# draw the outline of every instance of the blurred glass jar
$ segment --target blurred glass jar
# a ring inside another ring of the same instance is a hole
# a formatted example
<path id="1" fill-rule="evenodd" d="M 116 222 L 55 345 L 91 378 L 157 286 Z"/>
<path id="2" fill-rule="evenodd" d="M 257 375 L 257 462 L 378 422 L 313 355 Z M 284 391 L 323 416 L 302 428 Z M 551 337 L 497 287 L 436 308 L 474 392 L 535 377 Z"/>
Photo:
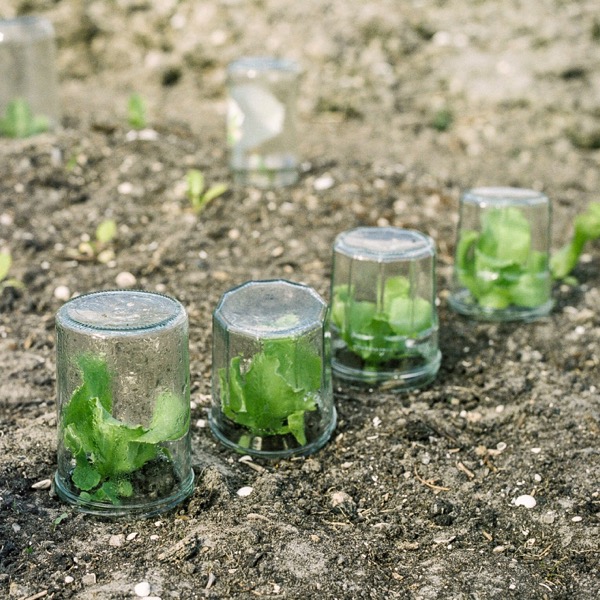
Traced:
<path id="1" fill-rule="evenodd" d="M 210 423 L 213 433 L 223 444 L 240 452 L 268 458 L 279 458 L 313 453 L 327 442 L 335 426 L 336 419 L 331 382 L 328 343 L 325 333 L 326 304 L 316 292 L 309 287 L 282 280 L 248 282 L 224 294 L 213 315 L 213 362 L 212 383 L 213 397 Z"/>
<path id="2" fill-rule="evenodd" d="M 82 512 L 111 516 L 149 516 L 172 508 L 192 492 L 194 476 L 191 465 L 190 436 L 190 403 L 188 337 L 188 322 L 185 310 L 178 301 L 163 295 L 139 291 L 106 291 L 93 293 L 74 298 L 61 307 L 56 316 L 57 344 L 58 460 L 55 482 L 58 495 Z"/>
<path id="3" fill-rule="evenodd" d="M 300 70 L 299 64 L 289 60 L 267 57 L 244 57 L 230 64 L 227 70 L 228 105 L 227 120 L 227 139 L 230 152 L 230 166 L 235 183 L 263 188 L 291 185 L 298 179 L 298 167 L 296 121 L 296 108 Z"/>
<path id="4" fill-rule="evenodd" d="M 43 18 L 34 16 L 24 16 L 8 20 L 0 21 L 0 79 L 3 83 L 0 87 L 0 136 L 18 138 L 23 138 L 53 129 L 60 123 L 60 112 L 56 66 L 56 51 L 54 30 L 50 22 Z"/>
<path id="5" fill-rule="evenodd" d="M 551 204 L 547 196 L 534 190 L 506 187 L 483 187 L 467 191 L 461 197 L 459 209 L 459 221 L 451 293 L 448 304 L 457 312 L 477 319 L 495 321 L 532 320 L 548 314 L 553 307 L 552 292 L 552 278 L 549 265 L 550 253 Z"/>
<path id="6" fill-rule="evenodd" d="M 332 367 L 334 376 L 339 379 L 359 384 L 378 385 L 386 389 L 401 390 L 424 386 L 434 379 L 440 367 L 441 354 L 438 348 L 438 321 L 436 305 L 435 268 L 435 247 L 431 238 L 419 232 L 392 227 L 360 227 L 340 234 L 334 242 L 330 324 L 332 341 Z"/>

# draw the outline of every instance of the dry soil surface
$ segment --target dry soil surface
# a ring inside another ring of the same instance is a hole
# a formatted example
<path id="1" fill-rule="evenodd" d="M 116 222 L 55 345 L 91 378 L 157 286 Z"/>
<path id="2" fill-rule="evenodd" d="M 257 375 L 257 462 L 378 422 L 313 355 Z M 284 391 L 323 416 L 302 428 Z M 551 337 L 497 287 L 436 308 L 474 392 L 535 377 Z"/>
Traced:
<path id="1" fill-rule="evenodd" d="M 530 324 L 475 323 L 450 312 L 447 297 L 460 191 L 475 185 L 513 185 L 544 190 L 554 202 L 553 247 L 566 242 L 574 218 L 600 190 L 600 15 L 597 0 L 446 0 L 302 0 L 2 0 L 0 17 L 34 13 L 48 17 L 56 28 L 63 118 L 61 130 L 25 140 L 0 142 L 0 248 L 13 252 L 12 275 L 26 284 L 24 289 L 3 288 L 0 305 L 0 597 L 14 599 L 135 599 L 137 583 L 148 582 L 147 595 L 160 598 L 495 599 L 596 599 L 599 593 L 600 429 L 600 244 L 591 245 L 576 271 L 577 285 L 555 287 L 556 307 L 548 317 Z M 364 391 L 336 392 L 339 423 L 329 444 L 311 458 L 250 465 L 216 443 L 205 425 L 210 398 L 211 313 L 223 292 L 244 280 L 280 277 L 307 283 L 328 299 L 332 241 L 339 232 L 355 226 L 388 224 L 418 229 L 434 236 L 438 247 L 442 368 L 430 388 L 403 395 Z M 133 275 L 136 287 L 164 292 L 180 299 L 189 312 L 192 388 L 193 458 L 197 481 L 193 495 L 174 512 L 151 520 L 107 521 L 79 514 L 59 501 L 47 487 L 56 467 L 54 314 L 67 296 L 115 287 L 122 272 Z M 304 69 L 299 103 L 301 178 L 294 187 L 265 191 L 230 185 L 225 142 L 225 67 L 230 60 L 249 54 L 281 55 L 300 61 Z M 183 178 L 191 167 L 202 169 L 209 182 L 228 181 L 231 189 L 198 216 L 189 210 Z M 108 263 L 77 256 L 78 246 L 108 217 L 120 226 Z M 139 137 L 128 128 L 126 104 L 133 91 L 147 100 L 149 135 Z M 536 497 L 535 508 L 514 505 L 523 493 Z M 245 485 L 254 488 L 248 497 L 235 493 Z"/>

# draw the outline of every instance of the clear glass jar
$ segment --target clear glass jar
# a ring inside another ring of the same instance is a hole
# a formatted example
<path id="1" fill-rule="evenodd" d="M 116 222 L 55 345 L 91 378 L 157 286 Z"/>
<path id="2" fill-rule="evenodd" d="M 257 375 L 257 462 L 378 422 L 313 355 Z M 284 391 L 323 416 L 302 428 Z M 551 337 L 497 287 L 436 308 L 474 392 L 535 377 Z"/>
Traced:
<path id="1" fill-rule="evenodd" d="M 53 129 L 58 125 L 60 118 L 57 77 L 55 59 L 55 35 L 51 23 L 44 18 L 33 16 L 24 16 L 9 20 L 0 21 L 0 79 L 3 83 L 0 87 L 0 136 L 4 137 L 23 138 Z"/>
<path id="2" fill-rule="evenodd" d="M 449 300 L 450 306 L 458 313 L 482 320 L 499 321 L 532 320 L 548 314 L 552 308 L 552 279 L 549 266 L 550 248 L 551 206 L 547 196 L 534 190 L 506 187 L 483 187 L 467 191 L 460 197 L 459 220 L 451 294 Z"/>
<path id="3" fill-rule="evenodd" d="M 336 379 L 358 384 L 377 385 L 385 389 L 401 390 L 424 386 L 434 379 L 440 367 L 441 354 L 438 348 L 438 321 L 436 305 L 435 266 L 435 247 L 431 238 L 419 232 L 392 227 L 361 227 L 341 233 L 334 242 L 330 324 L 332 343 L 332 370 Z"/>
<path id="4" fill-rule="evenodd" d="M 230 166 L 235 183 L 263 188 L 284 186 L 294 184 L 298 177 L 298 167 L 296 125 L 296 107 L 300 69 L 299 65 L 290 60 L 267 57 L 244 57 L 230 64 L 227 70 L 228 103 L 227 122 L 227 139 L 230 152 Z"/>
<path id="5" fill-rule="evenodd" d="M 58 459 L 55 486 L 59 496 L 82 512 L 110 516 L 149 516 L 172 508 L 192 492 L 194 476 L 191 464 L 190 435 L 190 395 L 187 315 L 182 305 L 170 297 L 144 291 L 101 291 L 74 298 L 61 307 L 56 316 L 57 347 Z"/>
<path id="6" fill-rule="evenodd" d="M 281 458 L 312 453 L 326 443 L 335 427 L 336 417 L 332 392 L 328 346 L 325 331 L 326 304 L 316 292 L 309 287 L 282 280 L 248 282 L 225 293 L 213 314 L 213 336 L 212 407 L 209 420 L 212 431 L 219 441 L 228 447 L 244 453 L 267 458 Z"/>

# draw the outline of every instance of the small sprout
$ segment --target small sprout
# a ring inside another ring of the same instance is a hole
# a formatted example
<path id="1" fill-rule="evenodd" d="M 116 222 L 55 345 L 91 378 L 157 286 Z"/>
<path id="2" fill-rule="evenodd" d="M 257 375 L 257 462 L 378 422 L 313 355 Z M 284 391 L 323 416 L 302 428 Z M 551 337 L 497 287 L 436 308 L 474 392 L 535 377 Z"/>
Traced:
<path id="1" fill-rule="evenodd" d="M 95 237 L 93 241 L 82 241 L 78 246 L 77 250 L 71 249 L 67 251 L 67 255 L 71 258 L 80 261 L 97 261 L 104 264 L 113 259 L 115 255 L 114 250 L 110 247 L 117 234 L 117 224 L 113 219 L 108 219 L 101 222 L 97 227 L 95 233 Z"/>
<path id="2" fill-rule="evenodd" d="M 55 530 L 59 524 L 63 521 L 68 518 L 69 514 L 66 512 L 64 512 L 56 518 L 53 522 L 53 530 Z"/>
<path id="3" fill-rule="evenodd" d="M 446 131 L 449 129 L 453 122 L 454 118 L 452 111 L 447 108 L 442 109 L 437 111 L 434 116 L 431 125 L 436 130 L 441 132 Z"/>
<path id="4" fill-rule="evenodd" d="M 6 288 L 10 287 L 17 288 L 23 288 L 24 284 L 15 278 L 7 278 L 12 264 L 12 257 L 9 251 L 0 252 L 0 292 Z"/>
<path id="5" fill-rule="evenodd" d="M 24 138 L 47 131 L 50 126 L 48 118 L 44 116 L 34 114 L 28 102 L 23 99 L 15 99 L 7 105 L 4 117 L 0 118 L 0 135 L 5 137 L 14 138 Z"/>
<path id="6" fill-rule="evenodd" d="M 217 183 L 206 189 L 205 178 L 202 172 L 196 169 L 190 169 L 186 175 L 187 187 L 187 194 L 194 212 L 198 214 L 202 212 L 206 205 L 212 200 L 222 195 L 228 190 L 228 186 L 223 183 Z"/>
<path id="7" fill-rule="evenodd" d="M 131 127 L 136 130 L 140 130 L 145 128 L 147 123 L 146 112 L 146 105 L 145 101 L 140 94 L 134 93 L 129 97 L 127 106 L 128 114 L 128 122 Z"/>

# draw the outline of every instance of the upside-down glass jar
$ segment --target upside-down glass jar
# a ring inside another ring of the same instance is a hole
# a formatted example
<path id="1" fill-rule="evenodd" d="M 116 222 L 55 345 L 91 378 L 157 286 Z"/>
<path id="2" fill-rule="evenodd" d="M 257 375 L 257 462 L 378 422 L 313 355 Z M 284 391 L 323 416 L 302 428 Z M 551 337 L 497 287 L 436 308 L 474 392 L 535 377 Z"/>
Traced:
<path id="1" fill-rule="evenodd" d="M 282 280 L 248 282 L 225 293 L 213 314 L 213 361 L 212 382 L 213 398 L 209 421 L 215 437 L 226 446 L 243 453 L 266 458 L 281 458 L 312 453 L 322 447 L 328 440 L 335 426 L 336 419 L 331 382 L 328 340 L 325 334 L 326 304 L 314 290 L 306 286 Z"/>
<path id="2" fill-rule="evenodd" d="M 300 70 L 299 65 L 294 61 L 269 57 L 244 57 L 231 63 L 227 70 L 228 105 L 227 120 L 227 140 L 230 152 L 230 166 L 235 183 L 263 188 L 287 186 L 295 183 L 298 177 L 298 166 L 296 124 L 296 107 Z"/>
<path id="3" fill-rule="evenodd" d="M 55 484 L 58 496 L 82 512 L 107 516 L 150 516 L 173 508 L 192 492 L 194 476 L 191 464 L 190 435 L 190 397 L 188 341 L 188 320 L 184 307 L 173 298 L 149 292 L 120 290 L 95 292 L 72 299 L 61 307 L 56 316 L 57 346 L 58 460 Z"/>
<path id="4" fill-rule="evenodd" d="M 361 227 L 340 233 L 334 242 L 330 324 L 332 343 L 332 370 L 336 380 L 353 384 L 375 386 L 385 389 L 402 391 L 424 386 L 434 379 L 440 367 L 441 354 L 438 348 L 438 321 L 436 305 L 435 268 L 435 247 L 431 238 L 419 232 L 392 227 Z"/>
<path id="5" fill-rule="evenodd" d="M 51 23 L 46 19 L 35 16 L 22 16 L 13 19 L 0 21 L 0 79 L 3 83 L 0 87 L 0 137 L 24 138 L 53 129 L 58 125 L 60 114 L 55 56 L 55 35 Z"/>
<path id="6" fill-rule="evenodd" d="M 460 197 L 459 220 L 451 294 L 448 302 L 456 312 L 476 319 L 494 321 L 528 321 L 547 315 L 553 307 L 552 292 L 552 278 L 549 265 L 550 250 L 551 205 L 547 195 L 533 190 L 508 187 L 483 187 L 467 191 Z"/>

